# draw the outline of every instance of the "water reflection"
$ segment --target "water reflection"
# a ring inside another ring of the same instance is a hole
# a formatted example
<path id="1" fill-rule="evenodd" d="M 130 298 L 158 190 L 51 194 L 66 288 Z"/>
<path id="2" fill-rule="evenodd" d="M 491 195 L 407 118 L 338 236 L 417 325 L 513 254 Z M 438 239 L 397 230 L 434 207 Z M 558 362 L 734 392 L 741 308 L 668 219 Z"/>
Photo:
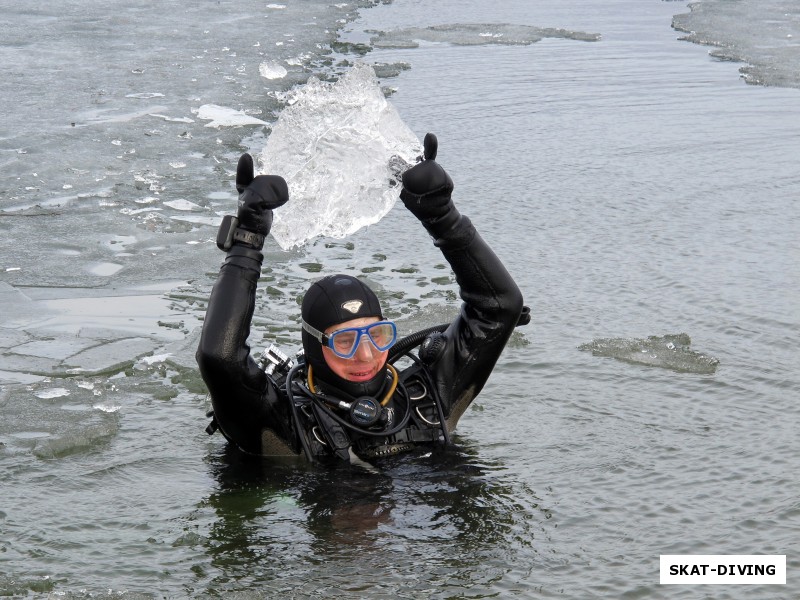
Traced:
<path id="1" fill-rule="evenodd" d="M 522 579 L 533 563 L 523 557 L 533 555 L 535 538 L 548 542 L 543 524 L 549 516 L 534 493 L 513 477 L 504 475 L 504 464 L 477 458 L 479 453 L 468 445 L 458 445 L 445 449 L 425 449 L 414 454 L 383 459 L 378 474 L 343 465 L 325 467 L 251 459 L 229 449 L 208 459 L 217 487 L 204 504 L 213 511 L 206 546 L 211 570 L 209 583 L 214 590 L 252 589 L 253 582 L 272 590 L 313 595 L 320 586 L 336 586 L 341 591 L 375 592 L 404 589 L 429 589 L 443 584 L 470 587 L 506 577 L 515 565 L 523 565 L 515 578 Z"/>

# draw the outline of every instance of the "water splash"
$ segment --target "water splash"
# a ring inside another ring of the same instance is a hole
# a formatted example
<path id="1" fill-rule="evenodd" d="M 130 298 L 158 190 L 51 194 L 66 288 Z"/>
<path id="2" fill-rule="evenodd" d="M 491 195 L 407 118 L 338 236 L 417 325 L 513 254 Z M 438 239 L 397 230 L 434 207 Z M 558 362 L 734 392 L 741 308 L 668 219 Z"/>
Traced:
<path id="1" fill-rule="evenodd" d="M 690 350 L 691 338 L 685 333 L 664 336 L 650 336 L 645 339 L 639 338 L 601 338 L 579 346 L 578 350 L 591 351 L 594 356 L 610 357 L 625 362 L 668 369 L 679 372 L 703 374 L 714 374 L 720 361 L 716 358 Z"/>
<path id="2" fill-rule="evenodd" d="M 409 166 L 420 152 L 420 143 L 384 96 L 371 66 L 358 63 L 334 84 L 312 78 L 306 86 L 292 92 L 260 156 L 264 172 L 283 175 L 289 185 L 290 202 L 276 212 L 272 235 L 282 248 L 289 249 L 319 235 L 341 238 L 378 221 L 391 209 L 399 196 L 399 174 Z"/>

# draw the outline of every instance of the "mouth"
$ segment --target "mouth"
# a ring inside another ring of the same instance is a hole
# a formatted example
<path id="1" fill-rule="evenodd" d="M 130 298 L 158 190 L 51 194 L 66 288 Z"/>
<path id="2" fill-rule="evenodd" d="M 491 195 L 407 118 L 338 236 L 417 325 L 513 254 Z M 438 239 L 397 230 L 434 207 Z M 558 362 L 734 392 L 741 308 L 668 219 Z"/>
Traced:
<path id="1" fill-rule="evenodd" d="M 367 381 L 373 378 L 377 369 L 373 368 L 366 368 L 358 370 L 353 370 L 348 372 L 348 379 L 352 381 L 359 382 Z"/>

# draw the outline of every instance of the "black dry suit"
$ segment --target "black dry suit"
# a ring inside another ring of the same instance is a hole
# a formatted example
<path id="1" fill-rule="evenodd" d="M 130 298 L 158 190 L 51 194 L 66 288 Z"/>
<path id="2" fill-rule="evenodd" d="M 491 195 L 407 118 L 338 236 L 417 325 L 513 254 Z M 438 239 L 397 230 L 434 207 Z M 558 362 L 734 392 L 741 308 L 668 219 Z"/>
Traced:
<path id="1" fill-rule="evenodd" d="M 326 369 L 317 340 L 304 331 L 303 339 L 307 363 L 301 360 L 292 370 L 277 368 L 269 375 L 251 355 L 247 342 L 263 257 L 258 249 L 235 243 L 231 246 L 210 297 L 196 359 L 212 400 L 214 419 L 211 431 L 217 426 L 228 440 L 248 454 L 271 456 L 305 455 L 310 461 L 334 456 L 351 462 L 406 451 L 418 445 L 446 442 L 462 414 L 482 389 L 516 325 L 524 321 L 523 298 L 513 279 L 467 218 L 459 214 L 448 197 L 453 185 L 447 176 L 446 200 L 438 206 L 420 204 L 423 193 L 414 194 L 414 175 L 422 175 L 420 189 L 435 178 L 419 169 L 440 169 L 431 158 L 404 179 L 403 202 L 424 224 L 455 274 L 463 304 L 456 319 L 440 331 L 400 340 L 391 350 L 385 372 L 365 384 L 349 385 Z M 334 305 L 346 303 L 350 310 L 340 321 L 366 316 L 381 317 L 376 297 L 359 281 L 347 276 L 332 276 L 311 287 L 304 302 L 304 320 L 310 320 L 310 304 L 319 307 L 323 290 L 341 287 L 353 290 L 353 299 L 345 291 L 329 300 Z M 418 343 L 423 342 L 418 356 L 398 372 L 390 363 Z M 321 332 L 329 323 L 310 323 Z"/>
<path id="2" fill-rule="evenodd" d="M 348 421 L 348 415 L 330 402 L 309 401 L 307 373 L 293 372 L 292 404 L 287 393 L 286 374 L 268 376 L 251 355 L 247 340 L 255 304 L 256 288 L 261 269 L 262 253 L 235 245 L 229 252 L 211 294 L 197 356 L 201 372 L 210 392 L 216 423 L 227 438 L 245 452 L 260 455 L 292 455 L 304 452 L 313 456 L 332 454 L 345 458 L 352 452 L 365 458 L 402 451 L 420 443 L 433 443 L 453 430 L 467 407 L 481 390 L 522 313 L 522 297 L 511 276 L 465 216 L 436 241 L 454 271 L 464 303 L 457 318 L 440 334 L 433 333 L 423 346 L 421 361 L 399 372 L 399 383 L 388 404 L 391 423 L 382 423 L 375 429 L 391 432 L 404 420 L 406 425 L 393 435 L 368 435 L 343 425 L 335 417 Z M 317 391 L 352 404 L 354 396 L 321 380 L 311 382 Z M 394 381 L 390 371 L 374 396 L 380 402 Z M 442 415 L 445 421 L 444 432 L 439 425 Z"/>

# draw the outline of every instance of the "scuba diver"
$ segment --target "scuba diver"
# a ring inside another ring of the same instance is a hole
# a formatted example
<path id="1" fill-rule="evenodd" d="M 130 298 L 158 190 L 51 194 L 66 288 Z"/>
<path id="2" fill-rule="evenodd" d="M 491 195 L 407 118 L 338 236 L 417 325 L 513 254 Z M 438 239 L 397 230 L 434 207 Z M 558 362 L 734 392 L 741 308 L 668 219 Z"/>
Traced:
<path id="1" fill-rule="evenodd" d="M 405 452 L 421 445 L 446 444 L 461 415 L 482 389 L 516 325 L 529 322 L 528 309 L 515 282 L 467 217 L 461 215 L 451 200 L 453 181 L 435 159 L 439 143 L 433 133 L 425 136 L 423 160 L 403 173 L 400 197 L 406 208 L 419 220 L 454 271 L 463 303 L 459 314 L 452 323 L 424 330 L 398 341 L 395 323 L 385 319 L 377 295 L 359 279 L 348 275 L 329 275 L 313 283 L 302 299 L 302 353 L 293 361 L 273 347 L 265 351 L 261 365 L 252 357 L 247 343 L 263 257 L 261 250 L 274 218 L 272 211 L 289 201 L 286 181 L 278 175 L 255 175 L 252 156 L 243 154 L 237 166 L 236 185 L 239 196 L 237 217 L 224 217 L 216 242 L 227 254 L 211 294 L 196 358 L 213 403 L 208 433 L 219 429 L 229 442 L 247 454 L 265 456 L 304 456 L 311 462 L 343 461 L 359 465 L 370 459 Z M 393 364 L 405 355 L 411 364 L 399 370 Z"/>

